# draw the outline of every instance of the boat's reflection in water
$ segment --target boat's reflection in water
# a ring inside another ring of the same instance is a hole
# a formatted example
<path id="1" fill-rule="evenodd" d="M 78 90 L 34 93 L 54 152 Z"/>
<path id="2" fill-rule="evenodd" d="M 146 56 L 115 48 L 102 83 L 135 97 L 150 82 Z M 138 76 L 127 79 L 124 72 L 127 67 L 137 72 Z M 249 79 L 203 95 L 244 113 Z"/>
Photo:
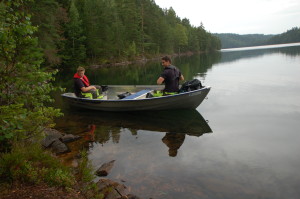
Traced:
<path id="1" fill-rule="evenodd" d="M 80 133 L 85 138 L 85 147 L 93 147 L 93 143 L 96 142 L 103 144 L 111 140 L 116 143 L 119 143 L 120 135 L 123 129 L 126 128 L 135 136 L 138 130 L 145 130 L 165 133 L 165 135 L 162 139 L 162 142 L 169 147 L 169 156 L 176 156 L 178 150 L 184 142 L 186 135 L 198 137 L 206 133 L 213 133 L 207 122 L 197 110 L 180 110 L 137 112 L 122 112 L 118 113 L 108 112 L 90 111 L 75 109 L 77 110 L 70 110 L 66 112 L 63 121 L 62 119 L 57 121 L 58 128 L 63 129 L 63 131 L 82 132 Z"/>

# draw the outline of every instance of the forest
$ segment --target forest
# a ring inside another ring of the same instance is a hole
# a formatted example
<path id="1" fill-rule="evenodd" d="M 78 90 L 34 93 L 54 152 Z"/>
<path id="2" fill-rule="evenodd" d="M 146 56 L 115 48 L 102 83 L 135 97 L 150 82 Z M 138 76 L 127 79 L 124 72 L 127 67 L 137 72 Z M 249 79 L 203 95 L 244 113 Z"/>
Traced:
<path id="1" fill-rule="evenodd" d="M 152 0 L 38 0 L 27 4 L 28 13 L 32 14 L 31 20 L 33 25 L 38 27 L 36 34 L 38 38 L 38 45 L 44 51 L 45 65 L 59 68 L 62 67 L 73 67 L 83 64 L 104 64 L 149 58 L 159 55 L 166 54 L 181 54 L 189 52 L 200 52 L 217 50 L 221 48 L 221 44 L 219 38 L 206 31 L 202 23 L 199 27 L 192 26 L 187 18 L 180 19 L 172 8 L 166 9 L 162 9 Z"/>
<path id="2" fill-rule="evenodd" d="M 300 42 L 300 28 L 296 27 L 293 28 L 281 34 L 275 35 L 254 34 L 250 34 L 242 35 L 231 33 L 215 33 L 214 35 L 218 37 L 221 41 L 222 45 L 222 48 L 234 48 L 243 47 L 254 46 L 265 45 L 278 44 L 289 43 Z"/>
<path id="3" fill-rule="evenodd" d="M 300 27 L 295 27 L 289 30 L 284 33 L 277 35 L 274 36 L 267 41 L 266 44 L 276 44 L 291 43 L 300 42 Z"/>

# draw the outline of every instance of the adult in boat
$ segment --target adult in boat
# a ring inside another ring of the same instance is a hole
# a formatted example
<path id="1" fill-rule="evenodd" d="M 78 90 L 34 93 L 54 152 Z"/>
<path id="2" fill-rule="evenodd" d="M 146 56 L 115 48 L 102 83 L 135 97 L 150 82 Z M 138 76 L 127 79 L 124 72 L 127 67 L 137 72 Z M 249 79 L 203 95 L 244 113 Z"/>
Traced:
<path id="1" fill-rule="evenodd" d="M 165 56 L 161 58 L 162 67 L 163 65 L 164 69 L 160 76 L 157 80 L 157 84 L 159 85 L 163 83 L 165 84 L 165 88 L 164 88 L 162 93 L 161 94 L 157 93 L 157 95 L 169 95 L 178 93 L 179 89 L 179 82 L 180 80 L 184 80 L 184 76 L 181 73 L 179 69 L 171 64 L 172 62 L 170 58 L 171 57 Z"/>
<path id="2" fill-rule="evenodd" d="M 99 88 L 101 92 L 101 87 L 99 86 L 90 85 L 90 83 L 86 75 L 85 74 L 85 67 L 84 69 L 81 65 L 77 68 L 77 72 L 76 72 L 73 77 L 74 79 L 74 88 L 75 94 L 77 97 L 86 98 L 96 99 L 100 99 L 104 96 L 100 95 L 99 94 Z"/>

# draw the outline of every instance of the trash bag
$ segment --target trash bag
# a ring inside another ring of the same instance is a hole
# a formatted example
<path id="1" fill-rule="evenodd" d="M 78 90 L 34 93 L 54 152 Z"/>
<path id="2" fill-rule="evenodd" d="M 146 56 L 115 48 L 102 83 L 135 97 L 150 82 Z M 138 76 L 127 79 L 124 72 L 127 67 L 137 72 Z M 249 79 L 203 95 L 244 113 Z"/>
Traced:
<path id="1" fill-rule="evenodd" d="M 101 89 L 103 93 L 104 92 L 108 90 L 108 86 L 106 85 L 101 85 Z"/>
<path id="2" fill-rule="evenodd" d="M 131 95 L 131 93 L 130 92 L 127 92 L 117 95 L 119 98 L 120 99 L 122 99 L 126 97 Z"/>
<path id="3" fill-rule="evenodd" d="M 146 98 L 150 98 L 155 97 L 150 93 L 151 92 L 147 93 Z"/>
<path id="4" fill-rule="evenodd" d="M 203 87 L 200 80 L 196 79 L 192 79 L 194 80 L 186 81 L 186 82 L 182 84 L 181 88 L 179 89 L 179 93 L 191 91 L 199 89 Z"/>

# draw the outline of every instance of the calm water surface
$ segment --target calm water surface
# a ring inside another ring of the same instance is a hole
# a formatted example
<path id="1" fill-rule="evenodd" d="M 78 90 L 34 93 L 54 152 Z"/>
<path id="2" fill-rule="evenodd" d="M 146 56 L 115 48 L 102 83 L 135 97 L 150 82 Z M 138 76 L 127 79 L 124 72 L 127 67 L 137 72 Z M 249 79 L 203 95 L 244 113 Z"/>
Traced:
<path id="1" fill-rule="evenodd" d="M 169 199 L 195 198 L 224 199 L 257 199 L 295 199 L 300 197 L 300 158 L 299 154 L 300 148 L 300 46 L 298 46 L 244 49 L 222 51 L 219 53 L 174 59 L 174 65 L 178 66 L 187 79 L 198 78 L 205 84 L 212 87 L 207 99 L 195 111 L 173 111 L 129 113 L 110 113 L 71 109 L 57 97 L 58 105 L 66 115 L 58 120 L 57 128 L 67 133 L 75 133 L 84 135 L 85 139 L 69 146 L 75 150 L 83 146 L 89 150 L 89 157 L 96 169 L 102 164 L 112 160 L 117 160 L 108 178 L 125 184 L 129 190 L 142 198 Z M 162 69 L 158 60 L 144 65 L 96 69 L 87 73 L 93 83 L 102 84 L 154 84 Z M 70 90 L 72 87 L 72 72 L 65 71 L 60 74 L 58 83 Z M 94 137 L 87 133 L 87 127 L 95 127 Z M 73 153 L 65 155 L 71 162 Z"/>

